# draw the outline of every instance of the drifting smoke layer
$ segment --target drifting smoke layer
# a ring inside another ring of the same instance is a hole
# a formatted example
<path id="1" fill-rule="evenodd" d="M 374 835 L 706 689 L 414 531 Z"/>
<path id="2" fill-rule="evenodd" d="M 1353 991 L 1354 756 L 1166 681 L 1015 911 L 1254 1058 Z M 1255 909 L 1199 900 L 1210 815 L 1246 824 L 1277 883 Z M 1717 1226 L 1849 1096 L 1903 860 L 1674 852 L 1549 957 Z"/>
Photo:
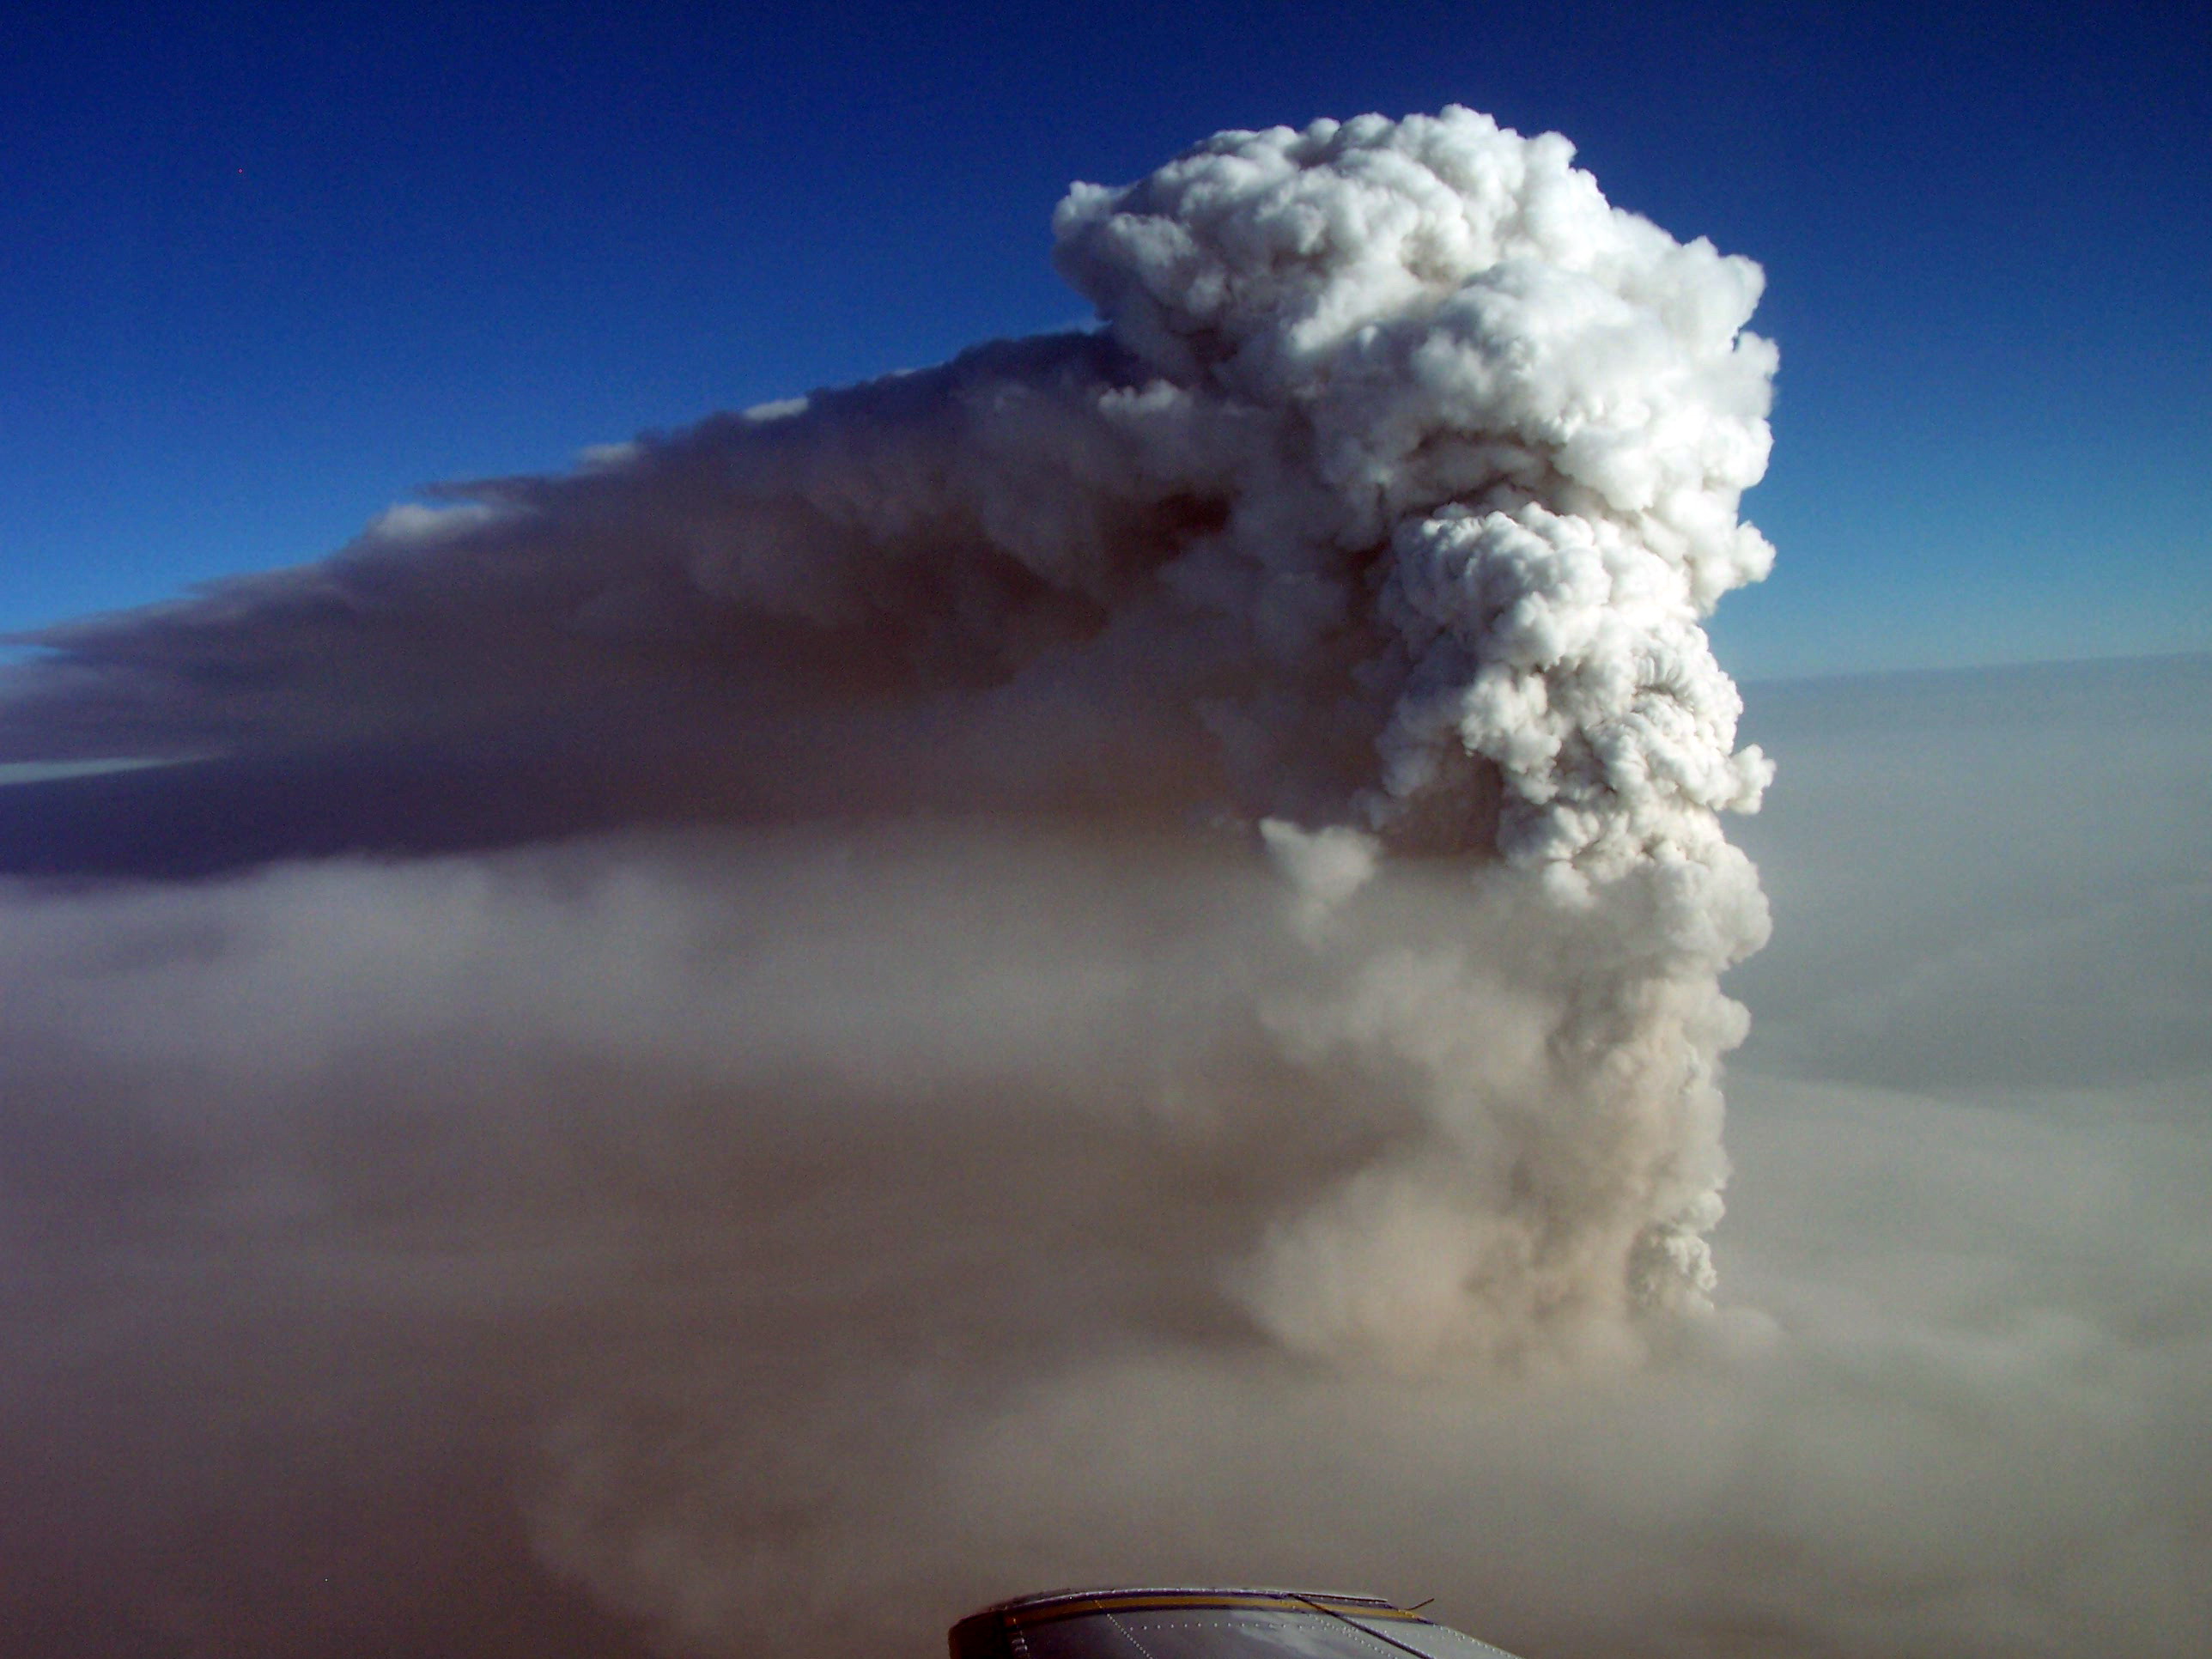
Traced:
<path id="1" fill-rule="evenodd" d="M 983 348 L 939 370 L 776 406 L 594 455 L 576 477 L 473 485 L 455 506 L 398 508 L 330 563 L 235 583 L 175 607 L 52 630 L 0 706 L 0 749 L 20 758 L 237 749 L 547 725 L 707 723 L 748 817 L 1047 811 L 1156 831 L 1213 816 L 1266 823 L 1277 862 L 1304 894 L 1299 927 L 1337 975 L 1285 1046 L 1310 1071 L 1359 1051 L 1391 1074 L 1407 1109 L 1365 1139 L 1334 1188 L 1270 1218 L 1227 1273 L 1262 1325 L 1296 1351 L 1360 1367 L 1613 1344 L 1641 1311 L 1703 1306 L 1724 1175 L 1715 1060 L 1743 1029 L 1716 976 L 1764 937 L 1763 901 L 1717 815 L 1755 806 L 1767 765 L 1733 743 L 1740 702 L 1708 651 L 1699 619 L 1726 590 L 1765 574 L 1771 550 L 1735 514 L 1765 465 L 1772 348 L 1743 330 L 1761 285 L 1757 268 L 1610 207 L 1555 134 L 1528 140 L 1455 108 L 1440 116 L 1220 135 L 1126 190 L 1077 185 L 1055 216 L 1060 268 L 1098 306 L 1107 332 Z M 1383 854 L 1456 856 L 1473 933 L 1426 946 L 1329 928 Z M 1526 1003 L 1517 1043 L 1494 1047 L 1498 986 Z"/>
<path id="2" fill-rule="evenodd" d="M 589 839 L 480 857 L 301 861 L 215 881 L 0 890 L 0 1655 L 366 1659 L 398 1651 L 591 1659 L 800 1651 L 836 1659 L 933 1655 L 955 1614 L 1036 1584 L 1180 1576 L 1367 1584 L 1539 1659 L 2197 1657 L 2212 1649 L 2212 663 L 2100 678 L 2085 669 L 1773 691 L 1758 707 L 1793 783 L 1750 825 L 1789 927 L 1742 972 L 1763 1019 L 1730 1084 L 1741 1189 L 1725 1233 L 1733 1309 L 1673 1322 L 1655 1364 L 1467 1370 L 1433 1345 L 1466 1328 L 1422 1310 L 1425 1257 L 1364 1283 L 1371 1348 L 1327 1366 L 1285 1352 L 1221 1282 L 1249 1279 L 1270 1229 L 1329 1203 L 1348 1172 L 1402 1153 L 1456 1169 L 1431 1126 L 1433 1078 L 1465 1073 L 1498 1102 L 1494 1139 L 1575 1156 L 1578 1127 L 1541 1094 L 1560 1006 L 1638 930 L 1617 884 L 1571 911 L 1521 878 L 1474 881 L 1459 861 L 1387 859 L 1355 832 L 1271 836 L 1299 883 L 1287 891 L 1243 836 L 996 822 L 800 824 Z"/>

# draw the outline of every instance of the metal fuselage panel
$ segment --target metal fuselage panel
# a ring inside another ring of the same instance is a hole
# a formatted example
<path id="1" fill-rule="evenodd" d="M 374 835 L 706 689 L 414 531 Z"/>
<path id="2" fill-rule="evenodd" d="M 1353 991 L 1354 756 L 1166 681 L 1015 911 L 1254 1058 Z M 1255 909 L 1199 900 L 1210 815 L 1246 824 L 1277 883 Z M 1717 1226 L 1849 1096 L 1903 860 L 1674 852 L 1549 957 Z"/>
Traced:
<path id="1" fill-rule="evenodd" d="M 1051 1593 L 1000 1604 L 964 1619 L 949 1632 L 952 1659 L 1511 1659 L 1499 1650 L 1376 1598 L 1317 1591 L 1164 1589 Z"/>

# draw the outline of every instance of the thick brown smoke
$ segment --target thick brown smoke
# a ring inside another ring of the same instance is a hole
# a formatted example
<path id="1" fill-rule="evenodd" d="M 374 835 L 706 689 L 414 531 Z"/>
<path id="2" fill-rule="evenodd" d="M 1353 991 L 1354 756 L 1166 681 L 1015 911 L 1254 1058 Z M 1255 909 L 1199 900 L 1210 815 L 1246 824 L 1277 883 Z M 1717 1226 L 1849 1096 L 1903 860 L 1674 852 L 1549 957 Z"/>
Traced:
<path id="1" fill-rule="evenodd" d="M 105 1170 L 76 1102 L 145 1153 L 70 1205 L 13 1193 L 27 1303 L 51 1311 L 86 1237 L 126 1237 L 149 1260 L 205 1240 L 276 1303 L 235 1316 L 292 1329 L 302 1306 L 428 1299 L 505 1358 L 494 1394 L 522 1418 L 520 1505 L 541 1559 L 678 1648 L 742 1653 L 790 1641 L 853 1656 L 917 1645 L 964 1603 L 1034 1582 L 1152 1574 L 1396 1581 L 1401 1561 L 1440 1571 L 1528 1420 L 1594 1421 L 1655 1356 L 1690 1370 L 1756 1364 L 1770 1328 L 1715 1313 L 1709 1235 L 1722 1217 L 1720 1058 L 1747 1030 L 1718 979 L 1765 939 L 1765 900 L 1721 817 L 1755 807 L 1769 775 L 1700 623 L 1771 556 L 1736 508 L 1765 466 L 1773 349 L 1747 331 L 1759 270 L 1609 206 L 1557 136 L 1527 139 L 1457 110 L 1218 137 L 1124 190 L 1077 185 L 1054 221 L 1060 267 L 1100 308 L 1101 332 L 984 346 L 940 368 L 771 406 L 594 453 L 572 477 L 490 481 L 388 514 L 331 561 L 42 635 L 46 654 L 0 682 L 0 757 L 179 757 L 175 776 L 143 784 L 192 836 L 191 804 L 288 793 L 298 834 L 261 852 L 416 851 L 598 836 L 445 859 L 279 861 L 210 884 L 21 890 L 5 908 L 6 1062 L 23 1136 Z M 400 824 L 359 785 L 333 829 L 312 820 L 369 758 L 410 779 Z M 1378 1525 L 1346 1449 L 1366 1438 L 1402 1516 Z M 146 1290 L 131 1268 L 91 1298 L 125 1320 Z M 65 858 L 27 839 L 17 868 L 82 872 Z M 446 794 L 513 793 L 479 821 Z M 1534 1523 L 1564 1542 L 1574 1498 Z"/>
<path id="2" fill-rule="evenodd" d="M 773 408 L 598 458 L 580 477 L 480 485 L 451 508 L 398 508 L 331 564 L 246 581 L 171 609 L 52 631 L 50 658 L 20 672 L 0 730 L 21 755 L 272 745 L 516 720 L 574 721 L 613 702 L 713 720 L 755 815 L 1039 812 L 1169 825 L 1206 814 L 1262 819 L 1293 877 L 1313 867 L 1297 830 L 1506 864 L 1467 904 L 1527 908 L 1556 943 L 1540 969 L 1505 974 L 1479 933 L 1447 949 L 1310 940 L 1341 964 L 1342 994 L 1301 1021 L 1310 1060 L 1340 1048 L 1406 1073 L 1409 1126 L 1364 1149 L 1335 1190 L 1276 1227 L 1245 1277 L 1249 1304 L 1285 1342 L 1358 1367 L 1381 1330 L 1413 1321 L 1423 1352 L 1483 1353 L 1704 1299 L 1723 1176 L 1714 1061 L 1741 1029 L 1713 981 L 1764 936 L 1755 878 L 1721 836 L 1718 812 L 1755 805 L 1766 764 L 1732 742 L 1739 706 L 1698 624 L 1725 589 L 1764 573 L 1769 551 L 1735 509 L 1765 465 L 1771 347 L 1741 330 L 1760 285 L 1756 268 L 1609 207 L 1557 137 L 1526 140 L 1457 108 L 1442 116 L 1222 135 L 1126 191 L 1078 186 L 1056 219 L 1061 267 L 1099 303 L 1109 334 L 985 349 L 935 374 Z M 1506 976 L 1540 1005 L 1528 1058 L 1493 1076 L 1480 982 Z"/>

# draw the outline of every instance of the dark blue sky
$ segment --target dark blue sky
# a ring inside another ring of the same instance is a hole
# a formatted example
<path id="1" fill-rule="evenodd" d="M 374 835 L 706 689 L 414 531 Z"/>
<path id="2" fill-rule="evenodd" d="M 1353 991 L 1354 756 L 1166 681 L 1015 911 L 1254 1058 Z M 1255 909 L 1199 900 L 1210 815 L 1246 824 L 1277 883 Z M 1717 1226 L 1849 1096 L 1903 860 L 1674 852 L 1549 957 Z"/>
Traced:
<path id="1" fill-rule="evenodd" d="M 1648 5 L 1115 4 L 910 6 L 37 6 L 0 23 L 0 629 L 161 598 L 192 580 L 319 556 L 426 481 L 564 465 L 579 447 L 785 394 L 938 360 L 977 338 L 1070 325 L 1085 312 L 1048 267 L 1048 213 L 1071 179 L 1125 181 L 1216 129 L 1468 103 L 1521 130 L 1566 132 L 1613 201 L 1765 264 L 1770 292 L 1755 325 L 1783 347 L 1775 466 L 1747 508 L 1781 550 L 1772 581 L 1725 603 L 1715 629 L 1729 665 L 1751 674 L 2212 647 L 2212 22 L 2197 6 Z"/>

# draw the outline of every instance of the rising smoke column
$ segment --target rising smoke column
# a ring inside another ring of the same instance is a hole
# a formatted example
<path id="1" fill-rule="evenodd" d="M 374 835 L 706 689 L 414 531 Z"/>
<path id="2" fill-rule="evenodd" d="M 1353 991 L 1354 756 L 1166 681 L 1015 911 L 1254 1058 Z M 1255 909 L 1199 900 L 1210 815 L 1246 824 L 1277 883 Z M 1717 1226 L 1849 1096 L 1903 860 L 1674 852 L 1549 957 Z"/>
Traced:
<path id="1" fill-rule="evenodd" d="M 746 784 L 750 816 L 1053 813 L 1171 827 L 1222 814 L 1255 825 L 1300 895 L 1300 933 L 1327 972 L 1276 999 L 1267 1017 L 1294 1061 L 1387 1085 L 1411 1105 L 1326 1194 L 1270 1224 L 1229 1279 L 1267 1330 L 1302 1353 L 1403 1365 L 1565 1345 L 1705 1299 L 1724 1176 L 1715 1064 L 1743 1029 L 1717 976 L 1764 936 L 1756 877 L 1723 837 L 1718 815 L 1755 806 L 1768 767 L 1733 741 L 1740 705 L 1699 625 L 1725 591 L 1764 574 L 1771 550 L 1736 511 L 1765 462 L 1772 347 L 1743 330 L 1761 287 L 1757 267 L 1609 206 L 1558 135 L 1526 139 L 1460 110 L 1219 135 L 1127 188 L 1074 187 L 1054 217 L 1059 268 L 1097 306 L 1104 331 L 983 346 L 941 368 L 768 407 L 598 453 L 575 475 L 463 486 L 448 506 L 397 508 L 331 562 L 238 581 L 172 606 L 50 630 L 47 656 L 0 681 L 0 752 L 16 758 L 262 749 L 501 724 L 691 723 Z M 1441 860 L 1459 867 L 1468 937 L 1392 940 L 1355 916 Z M 1528 1013 L 1504 1044 L 1492 1016 L 1502 981 Z"/>
<path id="2" fill-rule="evenodd" d="M 1293 1345 L 1334 1352 L 1393 1349 L 1389 1332 L 1418 1330 L 1417 1353 L 1495 1345 L 1549 1321 L 1635 1306 L 1698 1305 L 1715 1280 L 1703 1236 L 1721 1215 L 1716 1054 L 1741 1038 L 1741 1012 L 1717 993 L 1717 971 L 1761 941 L 1765 921 L 1753 872 L 1722 837 L 1718 813 L 1753 809 L 1771 769 L 1733 742 L 1741 701 L 1711 656 L 1698 621 L 1724 591 L 1765 574 L 1771 549 L 1736 516 L 1739 495 L 1764 471 L 1773 349 L 1742 331 L 1761 287 L 1757 268 L 1609 207 L 1556 134 L 1525 141 L 1468 111 L 1220 136 L 1126 190 L 1077 186 L 1057 214 L 1060 263 L 1158 380 L 1109 416 L 1237 433 L 1239 479 L 1224 525 L 1162 572 L 1177 591 L 1248 617 L 1261 648 L 1297 662 L 1358 651 L 1345 678 L 1368 706 L 1376 767 L 1342 813 L 1385 842 L 1497 855 L 1534 881 L 1574 963 L 1528 1101 L 1499 1101 L 1480 1060 L 1451 1044 L 1452 996 L 1414 993 L 1403 961 L 1378 960 L 1364 972 L 1357 1024 L 1428 1066 L 1430 1136 L 1359 1174 L 1319 1210 L 1280 1230 L 1249 1283 L 1255 1306 Z"/>

